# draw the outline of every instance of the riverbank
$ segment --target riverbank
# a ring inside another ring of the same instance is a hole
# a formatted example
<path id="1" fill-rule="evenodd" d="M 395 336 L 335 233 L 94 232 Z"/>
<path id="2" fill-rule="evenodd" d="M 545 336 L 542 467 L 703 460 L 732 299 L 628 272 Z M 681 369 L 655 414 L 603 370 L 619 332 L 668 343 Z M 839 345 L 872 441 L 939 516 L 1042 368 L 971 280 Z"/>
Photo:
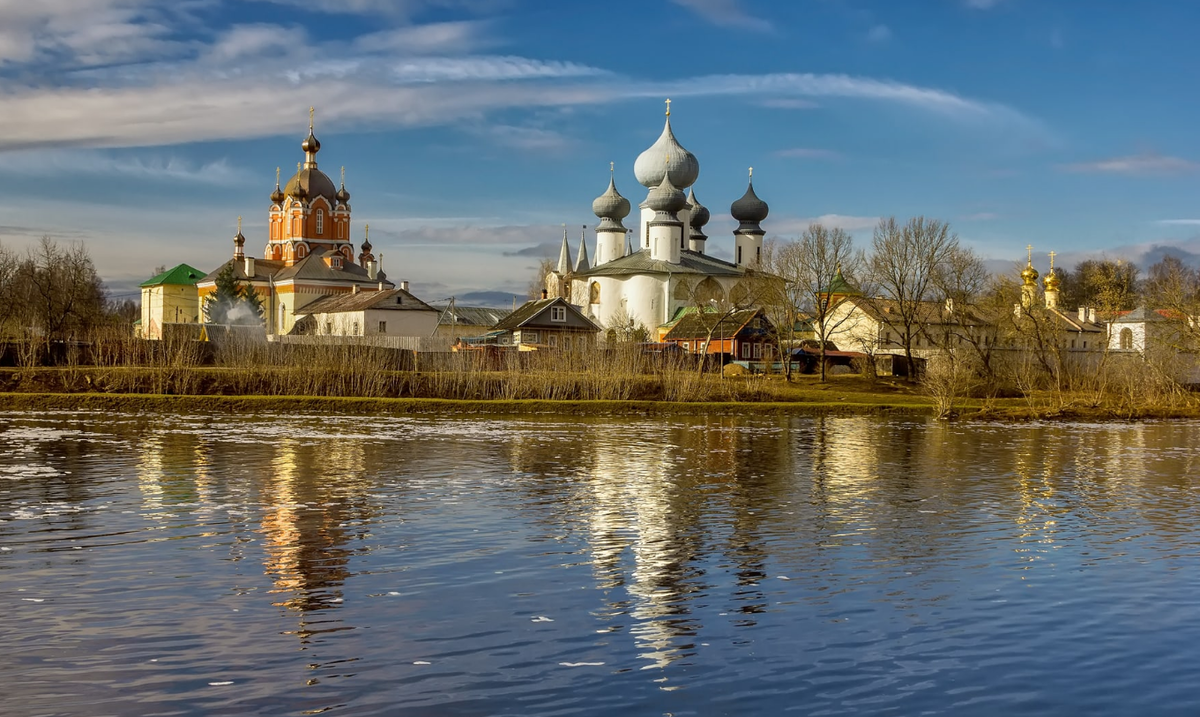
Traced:
<path id="1" fill-rule="evenodd" d="M 843 415 L 881 415 L 927 417 L 935 415 L 931 400 L 921 397 L 899 401 L 882 394 L 871 396 L 869 401 L 830 387 L 826 399 L 762 402 L 587 401 L 557 400 L 467 400 L 416 398 L 358 398 L 352 397 L 120 394 L 91 392 L 69 393 L 0 393 L 0 411 L 84 410 L 130 413 L 212 413 L 236 415 L 287 413 L 292 414 L 372 415 L 437 415 L 520 416 L 525 415 L 618 416 Z M 1123 412 L 1114 407 L 1062 406 L 1032 404 L 1024 399 L 967 400 L 954 418 L 974 421 L 1197 419 L 1200 413 L 1196 407 L 1127 410 Z"/>

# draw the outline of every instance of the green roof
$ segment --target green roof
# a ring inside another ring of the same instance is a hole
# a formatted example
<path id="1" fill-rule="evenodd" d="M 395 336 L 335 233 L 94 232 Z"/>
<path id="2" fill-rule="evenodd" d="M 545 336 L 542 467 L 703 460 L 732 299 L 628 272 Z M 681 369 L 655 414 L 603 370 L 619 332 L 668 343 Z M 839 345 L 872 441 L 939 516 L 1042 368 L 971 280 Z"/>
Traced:
<path id="1" fill-rule="evenodd" d="M 185 264 L 181 264 L 140 284 L 140 287 L 150 287 L 162 285 L 194 285 L 205 276 L 205 272 Z"/>

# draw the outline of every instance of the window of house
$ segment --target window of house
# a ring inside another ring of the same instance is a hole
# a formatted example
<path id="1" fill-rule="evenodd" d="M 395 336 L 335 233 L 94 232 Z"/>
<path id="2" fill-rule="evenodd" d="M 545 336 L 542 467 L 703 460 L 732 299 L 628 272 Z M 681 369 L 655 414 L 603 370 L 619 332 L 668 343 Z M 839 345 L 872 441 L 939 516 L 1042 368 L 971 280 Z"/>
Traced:
<path id="1" fill-rule="evenodd" d="M 538 332 L 534 331 L 525 331 L 521 333 L 521 342 L 526 343 L 533 344 L 538 342 L 539 338 Z"/>
<path id="2" fill-rule="evenodd" d="M 324 219 L 324 214 L 323 209 L 318 209 L 316 213 L 316 231 L 317 235 L 323 235 Z"/>
<path id="3" fill-rule="evenodd" d="M 754 352 L 754 358 L 758 359 L 762 357 L 762 344 L 756 343 L 753 350 Z"/>
<path id="4" fill-rule="evenodd" d="M 690 347 L 690 342 L 684 341 L 686 342 L 682 342 L 682 348 L 685 350 L 690 350 L 691 346 Z"/>
<path id="5" fill-rule="evenodd" d="M 329 335 L 333 335 L 333 325 L 331 321 L 327 321 L 325 325 L 325 334 Z"/>
<path id="6" fill-rule="evenodd" d="M 1133 331 L 1129 328 L 1122 328 L 1119 335 L 1120 349 L 1125 350 L 1133 350 Z"/>
<path id="7" fill-rule="evenodd" d="M 378 333 L 383 334 L 387 334 L 386 325 L 386 321 L 378 321 Z"/>
<path id="8" fill-rule="evenodd" d="M 551 334 L 548 338 L 548 342 L 549 346 L 553 348 L 557 348 L 557 335 Z"/>
<path id="9" fill-rule="evenodd" d="M 1073 338 L 1071 341 L 1071 347 L 1073 350 L 1076 346 L 1076 342 Z"/>
<path id="10" fill-rule="evenodd" d="M 1087 347 L 1087 342 L 1085 339 L 1083 342 L 1083 346 L 1082 346 L 1085 350 Z"/>
<path id="11" fill-rule="evenodd" d="M 562 306 L 553 306 L 551 309 L 551 314 L 550 318 L 552 322 L 566 322 L 566 308 Z"/>
<path id="12" fill-rule="evenodd" d="M 744 342 L 741 346 L 741 358 L 746 359 L 750 358 L 750 345 Z"/>
<path id="13" fill-rule="evenodd" d="M 352 335 L 359 335 L 359 325 L 358 321 L 354 321 L 352 327 Z"/>

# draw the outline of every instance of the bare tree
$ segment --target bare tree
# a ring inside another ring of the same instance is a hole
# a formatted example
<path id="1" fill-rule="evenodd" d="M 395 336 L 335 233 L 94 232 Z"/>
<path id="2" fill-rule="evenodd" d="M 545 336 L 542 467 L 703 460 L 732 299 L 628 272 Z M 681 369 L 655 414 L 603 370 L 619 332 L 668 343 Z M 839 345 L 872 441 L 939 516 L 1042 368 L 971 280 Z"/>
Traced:
<path id="1" fill-rule="evenodd" d="M 555 265 L 550 259 L 544 258 L 539 261 L 539 263 L 529 284 L 527 293 L 529 299 L 537 299 L 541 297 L 541 292 L 547 289 L 547 278 L 555 269 Z"/>
<path id="2" fill-rule="evenodd" d="M 883 293 L 882 299 L 875 299 L 879 309 L 876 313 L 884 324 L 897 334 L 910 370 L 912 366 L 912 349 L 915 342 L 926 330 L 926 324 L 932 318 L 928 303 L 934 297 L 935 281 L 939 267 L 959 245 L 957 235 L 951 234 L 948 223 L 916 216 L 902 226 L 892 217 L 881 220 L 874 232 L 871 255 L 867 265 L 867 273 Z M 914 372 L 909 370 L 909 381 L 915 380 Z"/>
<path id="3" fill-rule="evenodd" d="M 699 371 L 703 372 L 711 343 L 719 327 L 735 314 L 760 305 L 776 288 L 777 278 L 751 268 L 727 292 L 711 277 L 696 281 L 683 280 L 677 285 L 676 292 L 684 295 L 693 311 L 694 320 L 699 324 L 704 340 L 698 365 Z"/>
<path id="4" fill-rule="evenodd" d="M 36 331 L 47 341 L 63 338 L 68 333 L 88 328 L 102 318 L 105 301 L 104 288 L 86 248 L 81 242 L 63 246 L 45 235 L 28 252 L 18 270 L 24 287 L 24 317 L 26 324 Z"/>
<path id="5" fill-rule="evenodd" d="M 826 349 L 830 336 L 858 317 L 857 312 L 840 311 L 839 306 L 851 293 L 856 293 L 851 284 L 861 278 L 864 261 L 863 257 L 854 251 L 852 237 L 840 228 L 830 229 L 815 222 L 805 230 L 799 241 L 781 246 L 775 258 L 774 273 L 783 278 L 787 303 L 797 309 L 792 324 L 804 313 L 812 325 L 819 348 L 820 380 L 826 381 Z"/>
<path id="6" fill-rule="evenodd" d="M 1177 257 L 1167 256 L 1150 268 L 1145 287 L 1146 297 L 1152 309 L 1165 310 L 1165 318 L 1171 322 L 1172 329 L 1168 336 L 1168 343 L 1173 343 L 1176 350 L 1192 351 L 1200 345 L 1200 272 L 1185 265 Z"/>
<path id="7" fill-rule="evenodd" d="M 18 279 L 18 273 L 21 263 L 19 256 L 14 251 L 0 244 L 0 338 L 5 337 L 13 327 L 10 326 L 10 320 L 20 315 L 21 307 L 19 302 Z"/>

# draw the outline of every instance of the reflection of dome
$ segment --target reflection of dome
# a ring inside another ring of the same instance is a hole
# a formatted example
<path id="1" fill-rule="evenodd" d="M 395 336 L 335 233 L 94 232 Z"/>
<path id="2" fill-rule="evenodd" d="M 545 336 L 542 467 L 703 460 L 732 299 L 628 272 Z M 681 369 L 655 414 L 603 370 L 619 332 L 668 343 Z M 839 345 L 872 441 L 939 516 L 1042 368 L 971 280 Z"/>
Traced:
<path id="1" fill-rule="evenodd" d="M 752 181 L 743 196 L 731 205 L 731 214 L 733 218 L 743 223 L 758 223 L 767 218 L 769 211 L 769 206 L 755 194 Z"/>
<path id="2" fill-rule="evenodd" d="M 331 179 L 325 174 L 315 167 L 310 169 L 306 168 L 302 169 L 287 182 L 284 191 L 286 195 L 301 199 L 314 200 L 317 196 L 325 197 L 332 207 L 336 201 L 338 192 Z"/>
<path id="3" fill-rule="evenodd" d="M 635 162 L 634 171 L 637 181 L 648 188 L 658 187 L 664 176 L 669 176 L 673 185 L 679 189 L 688 188 L 697 180 L 699 172 L 699 165 L 695 156 L 680 145 L 674 135 L 668 117 L 662 133 L 654 144 L 639 155 Z"/>
<path id="4" fill-rule="evenodd" d="M 594 214 L 600 219 L 609 218 L 618 222 L 628 216 L 631 210 L 631 203 L 616 191 L 614 181 L 610 176 L 610 183 L 605 193 L 595 199 L 592 206 Z"/>
<path id="5" fill-rule="evenodd" d="M 669 174 L 663 174 L 659 185 L 650 190 L 646 199 L 646 206 L 655 211 L 673 214 L 687 207 L 687 199 L 681 190 L 675 187 L 671 182 Z"/>
<path id="6" fill-rule="evenodd" d="M 1049 273 L 1043 279 L 1044 286 L 1047 291 L 1057 291 L 1060 285 L 1061 280 L 1052 268 Z"/>

